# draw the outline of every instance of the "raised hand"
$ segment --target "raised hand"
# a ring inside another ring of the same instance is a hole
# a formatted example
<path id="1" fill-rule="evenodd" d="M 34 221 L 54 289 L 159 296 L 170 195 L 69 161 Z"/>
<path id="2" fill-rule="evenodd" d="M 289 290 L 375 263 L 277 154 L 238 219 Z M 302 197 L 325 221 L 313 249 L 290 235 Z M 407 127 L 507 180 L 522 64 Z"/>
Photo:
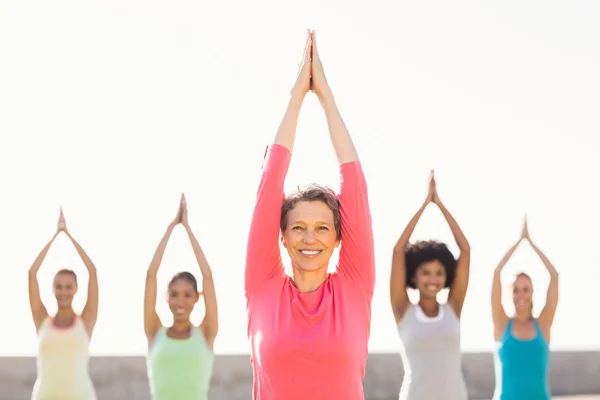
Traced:
<path id="1" fill-rule="evenodd" d="M 522 231 L 521 236 L 521 240 L 526 240 L 530 241 L 530 238 L 528 230 L 528 225 L 526 216 L 525 215 L 524 219 Z"/>
<path id="2" fill-rule="evenodd" d="M 187 204 L 184 193 L 182 195 L 180 204 L 181 216 L 181 222 L 184 227 L 189 227 L 188 219 Z"/>
<path id="3" fill-rule="evenodd" d="M 437 199 L 436 184 L 434 176 L 434 170 L 431 170 L 428 193 L 426 198 L 425 205 L 430 204 L 428 203 L 435 202 L 436 197 Z"/>
<path id="4" fill-rule="evenodd" d="M 61 206 L 59 218 L 57 229 L 56 235 L 57 234 L 61 233 L 59 232 L 64 232 L 66 233 L 67 231 L 65 218 Z"/>
<path id="5" fill-rule="evenodd" d="M 437 186 L 434 175 L 434 170 L 431 171 L 430 186 L 430 190 L 432 193 L 432 202 L 437 205 L 441 205 L 441 203 L 437 190 Z"/>
<path id="6" fill-rule="evenodd" d="M 315 94 L 319 97 L 329 91 L 329 87 L 324 71 L 323 67 L 322 62 L 319 55 L 316 40 L 316 34 L 314 30 L 311 32 L 312 44 L 312 62 L 310 88 Z"/>
<path id="7" fill-rule="evenodd" d="M 169 226 L 170 229 L 172 229 L 177 225 L 182 222 L 182 216 L 183 212 L 182 203 L 180 202 L 179 208 L 176 216 Z"/>
<path id="8" fill-rule="evenodd" d="M 292 95 L 305 96 L 311 88 L 311 62 L 312 40 L 311 32 L 307 29 L 307 34 L 303 56 L 302 60 L 300 64 L 298 72 L 296 81 L 292 89 Z"/>

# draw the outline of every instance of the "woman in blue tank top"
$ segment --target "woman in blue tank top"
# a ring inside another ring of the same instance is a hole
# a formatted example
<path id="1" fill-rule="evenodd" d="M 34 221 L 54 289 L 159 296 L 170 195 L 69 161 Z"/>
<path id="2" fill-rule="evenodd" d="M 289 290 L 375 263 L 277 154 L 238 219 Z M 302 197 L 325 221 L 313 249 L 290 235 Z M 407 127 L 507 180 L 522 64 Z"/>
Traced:
<path id="1" fill-rule="evenodd" d="M 521 237 L 517 243 L 512 246 L 500 262 L 494 273 L 491 302 L 494 327 L 494 336 L 497 346 L 495 357 L 496 384 L 494 400 L 550 400 L 551 396 L 548 381 L 548 375 L 550 354 L 549 347 L 551 328 L 554 318 L 558 300 L 558 273 L 548 259 L 531 240 L 528 232 L 527 221 L 525 220 Z M 502 305 L 501 290 L 501 272 L 520 243 L 525 240 L 529 242 L 542 261 L 551 276 L 547 293 L 545 306 L 537 319 L 532 316 L 533 305 L 532 300 L 533 288 L 531 278 L 525 273 L 518 274 L 512 286 L 515 314 L 511 319 L 507 316 Z"/>

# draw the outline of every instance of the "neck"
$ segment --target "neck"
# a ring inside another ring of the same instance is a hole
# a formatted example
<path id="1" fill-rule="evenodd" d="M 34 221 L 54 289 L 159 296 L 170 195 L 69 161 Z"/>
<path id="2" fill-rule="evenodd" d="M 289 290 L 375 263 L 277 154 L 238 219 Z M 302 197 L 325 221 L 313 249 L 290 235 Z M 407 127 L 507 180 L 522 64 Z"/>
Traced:
<path id="1" fill-rule="evenodd" d="M 190 320 L 188 319 L 189 320 L 175 321 L 173 322 L 172 329 L 175 331 L 180 332 L 189 331 L 191 328 L 192 324 Z"/>
<path id="2" fill-rule="evenodd" d="M 293 281 L 296 287 L 303 293 L 313 292 L 316 291 L 327 278 L 328 277 L 327 268 L 325 267 L 319 269 L 315 271 L 303 271 L 294 267 L 293 268 Z"/>
<path id="3" fill-rule="evenodd" d="M 514 320 L 521 321 L 527 321 L 533 318 L 531 312 L 526 311 L 518 312 L 518 311 L 515 313 Z"/>
<path id="4" fill-rule="evenodd" d="M 436 298 L 421 297 L 419 301 L 420 306 L 426 314 L 429 313 L 437 313 L 437 312 L 439 308 L 439 303 L 438 303 Z"/>
<path id="5" fill-rule="evenodd" d="M 55 315 L 55 319 L 57 316 L 60 320 L 60 318 L 65 318 L 72 317 L 76 314 L 75 313 L 72 307 L 65 307 L 63 308 L 59 307 Z"/>

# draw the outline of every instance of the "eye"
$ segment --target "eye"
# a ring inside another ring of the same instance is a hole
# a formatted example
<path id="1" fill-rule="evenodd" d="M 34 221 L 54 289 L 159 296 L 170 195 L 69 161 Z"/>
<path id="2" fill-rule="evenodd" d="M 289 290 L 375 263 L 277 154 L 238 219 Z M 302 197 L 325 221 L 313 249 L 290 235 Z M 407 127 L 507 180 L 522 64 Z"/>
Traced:
<path id="1" fill-rule="evenodd" d="M 292 227 L 292 230 L 302 230 L 302 227 L 300 226 L 296 226 Z"/>
<path id="2" fill-rule="evenodd" d="M 321 226 L 320 228 L 319 226 L 319 230 L 328 231 L 329 231 L 329 228 L 325 226 Z"/>

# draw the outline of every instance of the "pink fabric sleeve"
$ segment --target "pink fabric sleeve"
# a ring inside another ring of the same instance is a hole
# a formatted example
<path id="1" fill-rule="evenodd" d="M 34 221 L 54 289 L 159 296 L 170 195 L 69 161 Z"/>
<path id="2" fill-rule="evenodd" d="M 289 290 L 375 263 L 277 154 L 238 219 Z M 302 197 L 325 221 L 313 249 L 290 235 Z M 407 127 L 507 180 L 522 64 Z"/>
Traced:
<path id="1" fill-rule="evenodd" d="M 371 214 L 369 205 L 366 180 L 360 162 L 356 161 L 340 165 L 341 181 L 341 187 L 339 196 L 341 220 L 341 246 L 337 271 L 347 279 L 359 282 L 369 294 L 373 294 L 375 282 L 375 268 L 374 245 Z"/>
<path id="2" fill-rule="evenodd" d="M 284 184 L 291 157 L 291 152 L 283 146 L 272 144 L 266 149 L 262 170 L 262 175 L 257 194 L 256 202 L 252 218 L 247 245 L 245 273 L 245 291 L 248 298 L 263 282 L 284 274 L 279 245 L 281 207 L 284 199 Z"/>

